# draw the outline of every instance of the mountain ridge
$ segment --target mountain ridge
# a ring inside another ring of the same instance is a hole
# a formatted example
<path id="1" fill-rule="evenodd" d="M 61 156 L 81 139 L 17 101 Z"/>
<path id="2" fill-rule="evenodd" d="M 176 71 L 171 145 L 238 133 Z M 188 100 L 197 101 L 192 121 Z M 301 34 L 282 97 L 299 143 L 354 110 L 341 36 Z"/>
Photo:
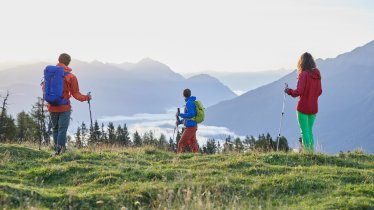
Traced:
<path id="1" fill-rule="evenodd" d="M 106 115 L 130 115 L 140 113 L 164 113 L 168 108 L 182 106 L 183 102 L 182 92 L 184 88 L 188 87 L 209 106 L 225 99 L 230 99 L 236 96 L 230 89 L 212 77 L 206 78 L 200 81 L 186 79 L 181 75 L 175 72 L 166 65 L 160 62 L 149 59 L 144 59 L 127 69 L 98 61 L 88 62 L 73 60 L 70 66 L 73 70 L 72 73 L 76 75 L 79 81 L 80 89 L 83 94 L 89 91 L 92 92 L 93 98 L 92 102 L 93 110 L 97 118 Z M 10 113 L 15 114 L 23 110 L 30 110 L 32 104 L 36 101 L 36 97 L 42 97 L 41 89 L 39 85 L 43 76 L 43 70 L 46 65 L 55 65 L 42 62 L 13 68 L 8 70 L 0 71 L 0 90 L 5 90 L 9 89 L 11 93 L 9 100 L 10 104 Z M 74 117 L 87 120 L 87 104 L 77 102 L 73 99 L 71 101 L 74 111 Z M 216 97 L 214 93 L 210 92 L 216 89 L 220 90 L 222 94 L 220 97 Z M 18 84 L 25 84 L 29 88 L 23 88 L 24 86 Z M 25 95 L 24 97 L 18 97 L 19 93 Z"/>

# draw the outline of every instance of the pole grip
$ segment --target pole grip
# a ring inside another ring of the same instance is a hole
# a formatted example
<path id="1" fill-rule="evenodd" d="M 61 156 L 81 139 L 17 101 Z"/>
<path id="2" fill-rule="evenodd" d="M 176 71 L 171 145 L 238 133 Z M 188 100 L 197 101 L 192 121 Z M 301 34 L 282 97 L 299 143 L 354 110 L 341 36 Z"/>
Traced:
<path id="1" fill-rule="evenodd" d="M 91 95 L 91 92 L 88 92 L 87 95 Z M 90 103 L 90 100 L 92 99 L 88 99 L 88 103 Z"/>

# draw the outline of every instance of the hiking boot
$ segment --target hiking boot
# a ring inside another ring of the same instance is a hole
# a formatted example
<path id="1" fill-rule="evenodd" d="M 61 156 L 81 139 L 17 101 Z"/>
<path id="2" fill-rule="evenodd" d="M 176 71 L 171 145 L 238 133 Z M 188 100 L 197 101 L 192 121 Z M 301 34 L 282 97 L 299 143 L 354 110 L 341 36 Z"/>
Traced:
<path id="1" fill-rule="evenodd" d="M 56 150 L 52 155 L 52 157 L 55 157 L 61 154 L 61 151 L 64 149 L 62 147 L 58 146 L 57 148 L 57 152 Z"/>
<path id="2" fill-rule="evenodd" d="M 55 157 L 59 155 L 59 152 L 55 151 L 57 152 L 55 152 L 50 156 Z"/>
<path id="3" fill-rule="evenodd" d="M 65 153 L 66 149 L 65 147 L 62 147 L 59 152 L 59 156 L 60 155 L 64 153 Z"/>
<path id="4" fill-rule="evenodd" d="M 299 153 L 303 153 L 304 152 L 304 148 L 301 136 L 299 139 Z"/>

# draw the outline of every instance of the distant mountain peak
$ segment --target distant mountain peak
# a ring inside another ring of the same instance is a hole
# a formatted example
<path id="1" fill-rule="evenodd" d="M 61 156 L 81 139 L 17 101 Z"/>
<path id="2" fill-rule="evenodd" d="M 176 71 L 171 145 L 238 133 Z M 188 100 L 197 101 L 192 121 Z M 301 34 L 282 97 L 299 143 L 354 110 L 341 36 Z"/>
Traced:
<path id="1" fill-rule="evenodd" d="M 96 60 L 91 61 L 90 64 L 101 64 L 99 65 L 103 64 L 104 64 L 104 63 L 100 61 L 95 59 Z"/>
<path id="2" fill-rule="evenodd" d="M 162 63 L 160 62 L 155 60 L 149 57 L 146 57 L 142 59 L 137 63 Z"/>
<path id="3" fill-rule="evenodd" d="M 161 62 L 148 57 L 141 59 L 140 61 L 134 64 L 134 65 L 138 66 L 151 67 L 159 67 L 159 68 L 161 67 L 166 69 L 170 69 L 171 71 L 171 68 L 167 65 Z"/>
<path id="4" fill-rule="evenodd" d="M 208 74 L 206 74 L 202 73 L 202 74 L 195 75 L 190 77 L 190 79 L 197 78 L 211 78 L 216 79 Z"/>
<path id="5" fill-rule="evenodd" d="M 207 74 L 197 74 L 199 75 L 195 75 L 189 78 L 188 79 L 188 80 L 197 81 L 204 81 L 202 80 L 208 81 L 208 80 L 210 81 L 221 82 L 216 78 Z"/>

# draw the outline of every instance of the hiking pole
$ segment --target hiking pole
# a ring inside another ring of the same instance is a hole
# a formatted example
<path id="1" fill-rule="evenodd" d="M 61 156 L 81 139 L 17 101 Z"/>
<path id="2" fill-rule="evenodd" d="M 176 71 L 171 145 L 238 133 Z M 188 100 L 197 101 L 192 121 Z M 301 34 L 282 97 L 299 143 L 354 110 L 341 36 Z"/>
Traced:
<path id="1" fill-rule="evenodd" d="M 41 108 L 41 119 L 42 117 L 41 128 L 42 132 L 41 133 L 43 134 L 41 134 L 44 140 L 45 141 L 46 141 L 45 138 L 45 123 L 44 108 L 44 92 L 43 94 Z M 41 150 L 42 137 L 41 139 L 40 137 L 39 146 L 39 150 Z"/>
<path id="2" fill-rule="evenodd" d="M 175 131 L 178 130 L 179 119 L 178 114 L 179 116 L 180 110 L 180 108 L 177 108 L 177 113 L 178 115 L 176 115 L 176 124 L 174 128 L 173 137 L 173 141 L 175 141 Z"/>
<path id="3" fill-rule="evenodd" d="M 92 125 L 93 127 L 92 114 L 91 109 L 91 105 L 90 100 L 92 99 L 89 99 L 88 101 L 89 109 L 90 117 L 90 121 L 91 125 L 90 123 L 91 129 L 93 128 Z M 91 94 L 91 92 L 89 92 L 86 94 L 90 96 Z"/>
<path id="4" fill-rule="evenodd" d="M 283 101 L 282 110 L 280 122 L 279 131 L 277 139 L 277 152 L 279 149 L 279 142 L 281 135 L 282 122 L 283 120 L 285 108 L 286 93 L 284 90 L 284 94 Z M 285 89 L 289 88 L 288 87 L 288 85 L 286 82 L 285 84 Z"/>
<path id="5" fill-rule="evenodd" d="M 45 135 L 45 124 L 44 107 L 44 102 L 45 98 L 44 89 L 44 78 L 43 78 L 40 85 L 42 86 L 43 92 L 42 97 L 41 110 L 41 114 L 42 120 L 43 120 L 41 124 L 42 130 L 41 134 L 43 137 L 44 139 Z M 40 137 L 39 142 L 39 148 L 37 149 L 41 150 L 42 137 L 41 139 Z"/>

